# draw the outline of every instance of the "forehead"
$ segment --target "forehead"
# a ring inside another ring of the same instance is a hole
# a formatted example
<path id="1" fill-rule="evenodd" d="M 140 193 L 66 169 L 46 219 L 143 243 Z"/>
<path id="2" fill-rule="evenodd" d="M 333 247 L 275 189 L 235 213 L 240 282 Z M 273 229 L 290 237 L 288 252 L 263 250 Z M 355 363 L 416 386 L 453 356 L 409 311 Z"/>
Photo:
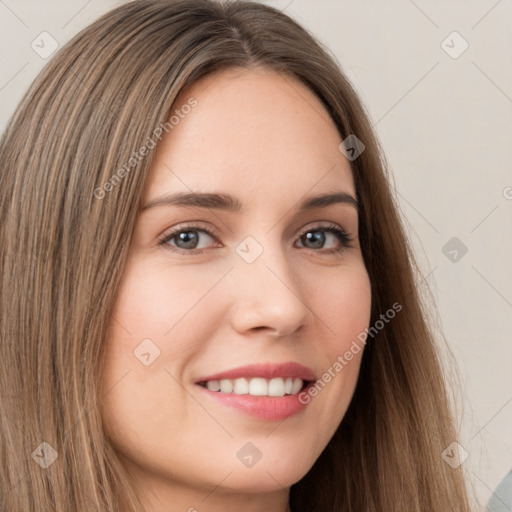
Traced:
<path id="1" fill-rule="evenodd" d="M 261 68 L 227 70 L 203 78 L 181 93 L 173 107 L 173 126 L 158 145 L 149 178 L 145 196 L 149 198 L 162 191 L 221 190 L 249 200 L 257 198 L 285 197 L 291 193 L 298 197 L 313 190 L 322 191 L 333 189 L 355 194 L 350 164 L 338 149 L 342 139 L 333 121 L 320 100 L 303 84 L 294 78 Z M 193 109 L 182 108 L 195 101 Z"/>

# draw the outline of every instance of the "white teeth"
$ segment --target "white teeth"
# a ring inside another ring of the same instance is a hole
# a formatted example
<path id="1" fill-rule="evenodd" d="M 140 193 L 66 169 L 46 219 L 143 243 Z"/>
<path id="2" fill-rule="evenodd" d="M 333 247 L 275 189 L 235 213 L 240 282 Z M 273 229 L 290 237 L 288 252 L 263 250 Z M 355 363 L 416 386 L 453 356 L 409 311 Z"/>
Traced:
<path id="1" fill-rule="evenodd" d="M 284 396 L 285 392 L 285 383 L 283 379 L 281 378 L 274 378 L 269 381 L 268 388 L 268 395 L 271 396 Z"/>
<path id="2" fill-rule="evenodd" d="M 249 393 L 249 383 L 247 379 L 244 378 L 234 379 L 234 385 L 233 389 L 235 394 L 239 394 L 240 395 Z"/>
<path id="3" fill-rule="evenodd" d="M 285 384 L 285 394 L 291 394 L 292 390 L 293 380 L 294 379 L 289 377 L 289 378 L 286 379 Z"/>
<path id="4" fill-rule="evenodd" d="M 221 380 L 220 381 L 220 391 L 224 393 L 231 393 L 233 390 L 233 383 L 231 380 L 227 379 L 223 379 Z"/>
<path id="5" fill-rule="evenodd" d="M 211 391 L 220 391 L 220 382 L 217 380 L 207 381 L 207 389 L 209 389 Z"/>
<path id="6" fill-rule="evenodd" d="M 302 388 L 304 383 L 303 379 L 290 377 L 286 378 L 276 378 L 268 379 L 256 377 L 254 378 L 245 378 L 214 380 L 206 381 L 206 388 L 211 391 L 226 393 L 232 393 L 240 395 L 249 394 L 255 396 L 271 396 L 278 397 L 286 395 L 297 394 Z"/>
<path id="7" fill-rule="evenodd" d="M 292 389 L 292 394 L 295 394 L 299 392 L 302 387 L 302 380 L 298 378 L 296 378 L 293 380 Z"/>
<path id="8" fill-rule="evenodd" d="M 263 396 L 268 395 L 268 384 L 266 379 L 262 378 L 251 378 L 249 385 L 249 394 L 256 396 Z"/>

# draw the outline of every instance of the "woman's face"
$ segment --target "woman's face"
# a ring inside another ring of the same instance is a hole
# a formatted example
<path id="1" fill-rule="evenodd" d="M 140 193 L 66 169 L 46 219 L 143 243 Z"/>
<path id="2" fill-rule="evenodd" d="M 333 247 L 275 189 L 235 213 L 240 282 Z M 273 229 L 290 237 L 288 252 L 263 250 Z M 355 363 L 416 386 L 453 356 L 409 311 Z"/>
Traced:
<path id="1" fill-rule="evenodd" d="M 357 198 L 349 163 L 338 148 L 342 140 L 322 103 L 304 85 L 288 77 L 261 69 L 225 71 L 203 79 L 184 92 L 176 102 L 177 118 L 157 148 L 110 327 L 102 380 L 102 416 L 107 434 L 147 502 L 160 503 L 167 492 L 176 505 L 210 511 L 227 496 L 253 495 L 283 503 L 289 487 L 307 473 L 340 424 L 355 389 L 362 352 L 357 353 L 338 371 L 332 370 L 370 320 L 370 283 L 359 246 L 357 209 L 349 198 Z M 323 376 L 331 368 L 331 377 L 313 397 L 309 392 L 297 394 L 298 389 Z M 336 200 L 310 202 L 312 197 L 339 194 Z"/>

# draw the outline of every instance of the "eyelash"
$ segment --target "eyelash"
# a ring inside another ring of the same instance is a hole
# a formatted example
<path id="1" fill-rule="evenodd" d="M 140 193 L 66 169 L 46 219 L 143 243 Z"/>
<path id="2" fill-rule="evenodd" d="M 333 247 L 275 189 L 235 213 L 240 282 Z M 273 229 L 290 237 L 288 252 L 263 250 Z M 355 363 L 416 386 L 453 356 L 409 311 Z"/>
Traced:
<path id="1" fill-rule="evenodd" d="M 193 231 L 203 231 L 216 240 L 217 234 L 205 225 L 199 223 L 197 224 L 187 224 L 163 233 L 156 243 L 160 246 L 166 246 L 169 251 L 190 255 L 199 254 L 203 253 L 206 249 L 193 249 L 187 250 L 178 248 L 167 244 L 174 237 L 184 232 Z M 341 243 L 341 247 L 335 249 L 321 250 L 309 249 L 315 252 L 319 252 L 325 254 L 335 254 L 340 253 L 346 249 L 353 248 L 354 239 L 342 228 L 333 223 L 328 223 L 315 226 L 302 230 L 298 237 L 298 240 L 307 233 L 312 232 L 322 231 L 334 233 Z M 300 247 L 306 249 L 305 247 Z"/>

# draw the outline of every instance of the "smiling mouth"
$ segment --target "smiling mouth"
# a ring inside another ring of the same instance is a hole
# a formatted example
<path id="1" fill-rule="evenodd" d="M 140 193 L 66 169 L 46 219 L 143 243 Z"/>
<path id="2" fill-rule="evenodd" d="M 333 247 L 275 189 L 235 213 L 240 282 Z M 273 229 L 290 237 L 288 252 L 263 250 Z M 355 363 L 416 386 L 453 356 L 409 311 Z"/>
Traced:
<path id="1" fill-rule="evenodd" d="M 211 380 L 198 382 L 198 384 L 210 391 L 217 392 L 223 394 L 244 395 L 278 397 L 289 395 L 296 395 L 308 386 L 311 382 L 297 377 L 276 377 L 269 379 L 261 377 L 253 377 L 251 378 L 243 378 L 229 379 Z"/>

